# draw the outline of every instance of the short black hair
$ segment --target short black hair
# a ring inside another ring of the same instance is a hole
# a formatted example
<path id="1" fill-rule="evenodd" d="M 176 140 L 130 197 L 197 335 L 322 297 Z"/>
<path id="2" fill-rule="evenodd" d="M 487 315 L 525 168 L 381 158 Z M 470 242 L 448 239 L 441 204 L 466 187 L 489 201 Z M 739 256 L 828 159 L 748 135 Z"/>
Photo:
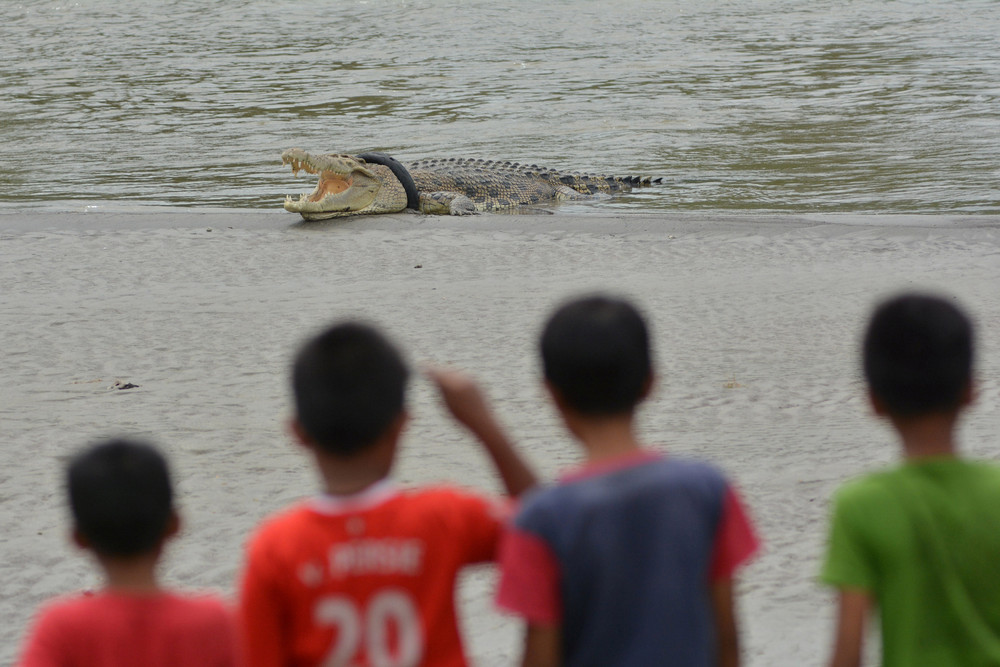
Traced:
<path id="1" fill-rule="evenodd" d="M 906 293 L 891 298 L 877 307 L 872 316 L 863 341 L 863 364 L 865 377 L 873 394 L 882 401 L 891 415 L 910 417 L 955 410 L 960 406 L 964 393 L 971 383 L 974 358 L 973 328 L 969 319 L 958 307 L 941 297 L 916 293 Z"/>
<path id="2" fill-rule="evenodd" d="M 76 529 L 99 555 L 115 557 L 128 557 L 146 554 L 156 549 L 166 535 L 173 512 L 173 493 L 167 462 L 152 445 L 133 440 L 113 439 L 93 445 L 78 454 L 68 464 L 66 479 L 70 506 Z"/>
<path id="3" fill-rule="evenodd" d="M 608 416 L 632 412 L 644 396 L 652 375 L 652 365 L 649 335 L 645 321 L 636 308 L 625 299 L 599 294 L 574 299 L 561 306 L 552 314 L 544 328 L 540 342 L 541 354 L 545 379 L 555 388 L 569 407 L 583 415 Z"/>
<path id="4" fill-rule="evenodd" d="M 372 326 L 358 322 L 344 322 L 332 326 L 305 344 L 295 358 L 292 371 L 292 381 L 297 421 L 306 432 L 323 451 L 340 456 L 354 455 L 376 441 L 403 411 L 409 371 L 399 351 Z"/>

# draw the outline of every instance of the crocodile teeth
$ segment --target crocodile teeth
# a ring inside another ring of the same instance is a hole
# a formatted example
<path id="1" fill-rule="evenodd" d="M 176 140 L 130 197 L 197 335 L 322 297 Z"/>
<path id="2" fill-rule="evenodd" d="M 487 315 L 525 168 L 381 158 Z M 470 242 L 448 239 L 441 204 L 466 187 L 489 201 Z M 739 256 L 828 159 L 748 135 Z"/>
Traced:
<path id="1" fill-rule="evenodd" d="M 294 175 L 297 176 L 300 170 L 311 174 L 315 174 L 319 172 L 315 167 L 308 163 L 295 158 L 282 157 L 282 165 L 290 165 Z"/>

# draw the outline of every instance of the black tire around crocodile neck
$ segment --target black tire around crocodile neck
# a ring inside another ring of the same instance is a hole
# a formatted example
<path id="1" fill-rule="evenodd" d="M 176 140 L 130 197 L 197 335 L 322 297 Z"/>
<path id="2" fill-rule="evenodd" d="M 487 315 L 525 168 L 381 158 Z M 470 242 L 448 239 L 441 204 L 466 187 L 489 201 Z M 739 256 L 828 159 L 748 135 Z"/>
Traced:
<path id="1" fill-rule="evenodd" d="M 419 210 L 419 195 L 413 179 L 405 167 L 394 158 L 386 154 L 378 152 L 368 152 L 357 155 L 368 163 L 379 164 L 388 167 L 397 178 L 404 189 L 407 199 L 407 208 L 415 210 Z"/>

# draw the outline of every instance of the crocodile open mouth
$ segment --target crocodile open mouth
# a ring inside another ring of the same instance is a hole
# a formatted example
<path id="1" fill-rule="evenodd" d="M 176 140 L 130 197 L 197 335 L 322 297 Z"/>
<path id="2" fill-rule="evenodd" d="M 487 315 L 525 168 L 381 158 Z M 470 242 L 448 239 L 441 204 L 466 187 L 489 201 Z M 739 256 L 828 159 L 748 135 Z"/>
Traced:
<path id="1" fill-rule="evenodd" d="M 340 194 L 351 187 L 353 180 L 350 176 L 328 170 L 317 168 L 307 156 L 290 156 L 283 156 L 283 163 L 291 166 L 292 172 L 296 177 L 301 170 L 311 174 L 318 174 L 319 178 L 313 193 L 299 197 L 308 201 L 317 202 L 330 195 Z"/>
<path id="2" fill-rule="evenodd" d="M 282 164 L 290 165 L 294 175 L 301 171 L 318 176 L 318 181 L 312 193 L 304 193 L 297 198 L 286 196 L 284 208 L 289 211 L 301 213 L 306 219 L 319 219 L 360 211 L 371 203 L 378 189 L 378 182 L 370 171 L 364 167 L 364 162 L 347 155 L 311 155 L 299 149 L 290 149 L 282 154 Z"/>
<path id="3" fill-rule="evenodd" d="M 320 172 L 319 179 L 315 189 L 308 197 L 308 201 L 319 201 L 330 195 L 340 194 L 351 187 L 353 180 L 340 174 L 336 174 L 328 171 Z"/>

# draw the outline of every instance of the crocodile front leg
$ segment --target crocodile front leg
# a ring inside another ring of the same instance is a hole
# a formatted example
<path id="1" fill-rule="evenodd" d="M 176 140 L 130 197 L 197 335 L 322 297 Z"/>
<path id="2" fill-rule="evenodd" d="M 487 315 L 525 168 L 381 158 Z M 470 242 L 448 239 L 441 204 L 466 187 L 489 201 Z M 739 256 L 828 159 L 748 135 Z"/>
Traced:
<path id="1" fill-rule="evenodd" d="M 426 214 L 449 215 L 469 215 L 477 213 L 475 202 L 464 194 L 452 191 L 420 192 L 419 210 Z"/>

